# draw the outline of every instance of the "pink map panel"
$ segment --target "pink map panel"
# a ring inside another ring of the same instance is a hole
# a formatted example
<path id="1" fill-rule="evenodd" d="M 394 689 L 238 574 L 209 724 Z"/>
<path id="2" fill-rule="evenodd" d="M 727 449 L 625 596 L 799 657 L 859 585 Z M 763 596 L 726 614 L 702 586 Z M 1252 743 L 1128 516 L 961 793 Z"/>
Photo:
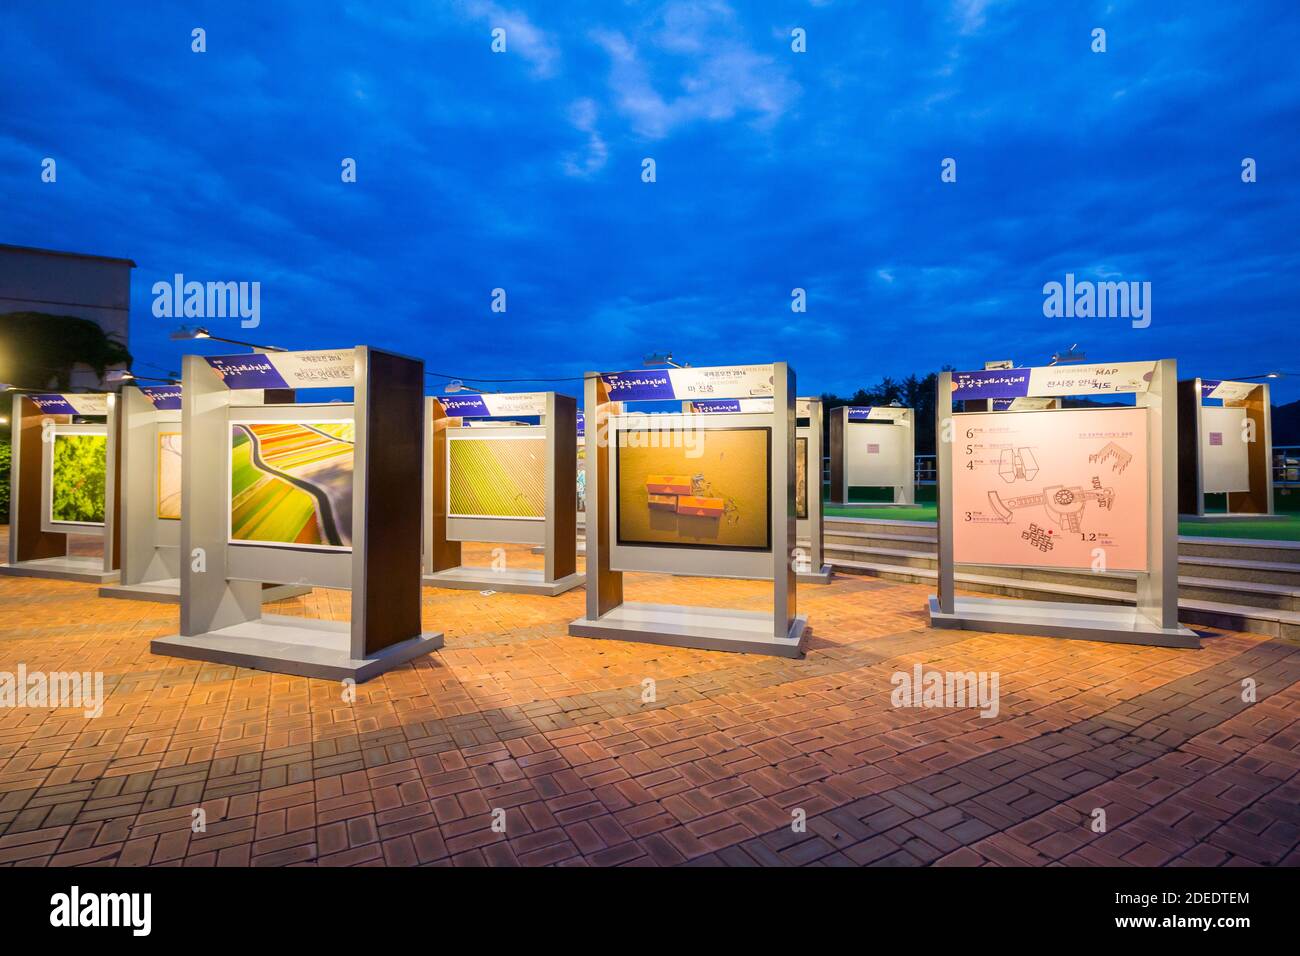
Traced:
<path id="1" fill-rule="evenodd" d="M 958 563 L 1083 569 L 1143 571 L 1147 569 L 1148 445 L 1146 408 L 1119 408 L 960 414 L 954 417 L 953 492 L 954 560 Z"/>

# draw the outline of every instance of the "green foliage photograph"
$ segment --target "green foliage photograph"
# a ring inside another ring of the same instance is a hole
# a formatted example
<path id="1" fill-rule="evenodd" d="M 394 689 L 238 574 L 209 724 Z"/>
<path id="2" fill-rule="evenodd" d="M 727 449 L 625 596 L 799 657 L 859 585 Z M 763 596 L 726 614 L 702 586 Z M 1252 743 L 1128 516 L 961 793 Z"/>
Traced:
<path id="1" fill-rule="evenodd" d="M 51 522 L 90 524 L 102 524 L 105 519 L 105 497 L 107 437 L 102 435 L 56 434 L 54 438 L 51 489 Z"/>

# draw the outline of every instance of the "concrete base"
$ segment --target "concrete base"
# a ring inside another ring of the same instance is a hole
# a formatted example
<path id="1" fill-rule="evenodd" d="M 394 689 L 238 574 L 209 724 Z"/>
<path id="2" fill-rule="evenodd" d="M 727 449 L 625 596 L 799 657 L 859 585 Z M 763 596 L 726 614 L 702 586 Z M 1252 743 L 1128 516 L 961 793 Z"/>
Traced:
<path id="1" fill-rule="evenodd" d="M 569 633 L 575 636 L 640 642 L 699 649 L 761 654 L 790 658 L 802 657 L 804 643 L 811 632 L 804 615 L 795 618 L 785 639 L 773 636 L 773 619 L 769 613 L 717 608 L 636 603 L 624 603 L 595 620 L 584 618 L 570 622 Z"/>
<path id="2" fill-rule="evenodd" d="M 174 636 L 152 640 L 150 648 L 152 654 L 250 668 L 283 674 L 331 680 L 351 679 L 361 683 L 399 665 L 443 647 L 443 634 L 424 633 L 363 658 L 352 658 L 350 623 L 267 615 L 259 621 L 242 623 L 196 636 Z"/>
<path id="3" fill-rule="evenodd" d="M 830 564 L 824 564 L 819 572 L 810 570 L 805 572 L 796 571 L 796 579 L 798 583 L 812 583 L 821 584 L 830 583 L 832 576 L 832 570 Z"/>
<path id="4" fill-rule="evenodd" d="M 99 597 L 176 604 L 180 604 L 180 583 L 178 578 L 172 578 L 127 585 L 119 583 L 101 586 L 99 590 Z M 311 593 L 311 587 L 295 585 L 271 585 L 263 588 L 263 604 Z"/>
<path id="5" fill-rule="evenodd" d="M 585 540 L 579 539 L 576 544 L 576 555 L 586 555 Z M 531 548 L 531 553 L 535 555 L 545 555 L 545 546 L 538 545 Z"/>
<path id="6" fill-rule="evenodd" d="M 937 596 L 929 599 L 930 626 L 936 628 L 1055 637 L 1106 642 L 1181 648 L 1201 648 L 1196 633 L 1181 625 L 1171 629 L 1157 627 L 1133 607 L 964 597 L 955 597 L 953 614 L 940 612 Z"/>
<path id="7" fill-rule="evenodd" d="M 545 582 L 543 571 L 530 569 L 494 571 L 490 568 L 466 567 L 462 566 L 423 576 L 423 585 L 454 589 L 484 590 L 556 596 L 586 583 L 583 573 L 572 574 L 552 582 Z"/>
<path id="8" fill-rule="evenodd" d="M 116 570 L 104 572 L 103 557 L 64 556 L 0 564 L 0 574 L 75 581 L 85 583 L 102 584 L 117 581 L 121 573 Z"/>

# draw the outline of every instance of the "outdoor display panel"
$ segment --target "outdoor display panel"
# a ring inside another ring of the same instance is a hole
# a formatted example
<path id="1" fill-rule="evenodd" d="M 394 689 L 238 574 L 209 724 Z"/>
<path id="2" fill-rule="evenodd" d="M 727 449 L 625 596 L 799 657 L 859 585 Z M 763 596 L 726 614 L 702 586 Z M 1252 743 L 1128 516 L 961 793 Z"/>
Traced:
<path id="1" fill-rule="evenodd" d="M 10 428 L 8 561 L 0 562 L 0 574 L 70 580 L 101 585 L 118 579 L 119 572 L 121 458 L 118 395 L 110 393 L 27 393 L 18 391 L 12 397 Z M 69 535 L 102 539 L 102 554 L 73 553 Z"/>
<path id="2" fill-rule="evenodd" d="M 542 520 L 545 516 L 546 438 L 508 435 L 466 435 L 450 434 L 447 443 L 447 513 L 449 517 Z"/>
<path id="3" fill-rule="evenodd" d="M 1097 567 L 1099 552 L 1108 570 L 1146 571 L 1147 567 L 1148 482 L 1147 413 L 1142 407 L 1005 413 L 1001 412 L 961 414 L 956 420 L 952 497 L 954 559 L 957 563 L 1085 569 Z"/>
<path id="4" fill-rule="evenodd" d="M 1274 466 L 1272 436 L 1272 405 L 1268 383 L 1197 378 L 1178 382 L 1178 507 L 1185 520 L 1213 522 L 1278 518 L 1274 509 Z M 1207 502 L 1208 495 L 1216 496 L 1215 500 Z"/>
<path id="5" fill-rule="evenodd" d="M 1174 360 L 940 372 L 936 379 L 935 421 L 938 483 L 937 593 L 927 602 L 931 627 L 1185 648 L 1200 647 L 1199 636 L 1179 622 L 1177 500 L 1180 391 Z M 1079 603 L 959 595 L 959 568 L 987 564 L 1028 568 L 1048 567 L 1124 577 L 1116 591 L 1132 582 L 1132 601 Z M 1058 409 L 1035 407 L 1072 397 L 1088 397 L 1090 407 Z M 958 413 L 953 406 L 970 402 L 994 409 Z"/>
<path id="6" fill-rule="evenodd" d="M 355 438 L 352 421 L 277 422 L 239 422 L 231 425 L 230 464 L 230 539 L 231 543 L 345 550 L 351 549 L 353 467 Z"/>
<path id="7" fill-rule="evenodd" d="M 163 520 L 180 520 L 182 515 L 181 506 L 182 472 L 182 437 L 180 431 L 159 431 L 157 445 L 156 518 Z"/>
<path id="8" fill-rule="evenodd" d="M 794 657 L 800 656 L 810 631 L 806 617 L 797 612 L 797 585 L 808 551 L 797 542 L 795 507 L 797 404 L 794 372 L 780 362 L 766 365 L 658 369 L 585 375 L 586 558 L 587 566 L 586 614 L 568 627 L 577 636 Z M 770 581 L 771 605 L 765 609 L 664 604 L 624 599 L 624 574 L 629 571 Z M 628 402 L 670 402 L 673 410 L 653 413 L 630 410 Z"/>
<path id="9" fill-rule="evenodd" d="M 747 428 L 697 430 L 692 433 L 619 428 L 616 437 L 617 471 L 617 544 L 767 551 L 771 545 L 770 511 L 771 495 L 770 477 L 771 429 L 751 426 Z"/>
<path id="10" fill-rule="evenodd" d="M 106 434 L 84 433 L 71 426 L 61 429 L 57 427 L 53 435 L 49 482 L 50 494 L 49 521 L 55 525 L 104 525 L 105 507 L 108 438 Z"/>
<path id="11" fill-rule="evenodd" d="M 576 564 L 577 518 L 583 487 L 577 476 L 578 420 L 576 399 L 552 392 L 459 394 L 425 398 L 425 432 L 423 524 L 423 584 L 436 587 L 514 592 L 556 596 L 586 581 Z M 532 553 L 543 556 L 541 569 L 513 561 L 504 550 L 494 549 L 490 567 L 462 563 L 464 542 L 496 545 L 515 544 L 534 546 Z M 537 424 L 521 424 L 520 418 L 536 419 Z"/>
<path id="12" fill-rule="evenodd" d="M 422 430 L 411 425 L 420 420 L 424 375 L 422 361 L 363 346 L 330 350 L 184 357 L 180 427 L 184 437 L 183 510 L 177 545 L 180 598 L 179 633 L 151 641 L 154 654 L 324 679 L 363 681 L 442 646 L 442 634 L 423 630 L 420 583 L 421 535 L 418 508 L 421 496 Z M 348 620 L 262 612 L 268 583 L 351 591 Z M 283 402 L 286 390 L 294 397 L 311 388 L 349 388 L 351 401 Z M 140 420 L 141 433 L 162 423 Z"/>
<path id="13" fill-rule="evenodd" d="M 839 504 L 861 506 L 915 506 L 915 414 L 913 409 L 896 406 L 841 406 L 832 410 L 829 420 L 830 474 L 830 500 Z M 856 488 L 890 489 L 890 501 L 856 500 L 851 492 Z"/>

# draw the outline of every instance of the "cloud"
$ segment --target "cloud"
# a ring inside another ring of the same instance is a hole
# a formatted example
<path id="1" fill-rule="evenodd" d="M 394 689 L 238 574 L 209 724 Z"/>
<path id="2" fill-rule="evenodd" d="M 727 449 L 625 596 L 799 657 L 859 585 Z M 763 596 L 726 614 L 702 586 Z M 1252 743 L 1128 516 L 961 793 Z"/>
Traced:
<path id="1" fill-rule="evenodd" d="M 90 4 L 72 33 L 56 5 L 22 4 L 7 13 L 0 88 L 42 91 L 7 101 L 0 139 L 1 242 L 133 257 L 131 350 L 141 361 L 172 369 L 195 343 L 173 343 L 150 311 L 149 283 L 178 271 L 200 280 L 261 280 L 264 341 L 301 349 L 367 343 L 429 358 L 430 367 L 460 377 L 560 376 L 638 363 L 645 352 L 668 349 L 697 365 L 790 360 L 803 390 L 849 393 L 878 379 L 998 358 L 1039 361 L 1075 341 L 1097 361 L 1177 357 L 1181 376 L 1219 377 L 1266 369 L 1298 341 L 1289 277 L 1299 272 L 1300 187 L 1289 173 L 1300 69 L 1285 31 L 1259 31 L 1258 18 L 1288 14 L 1290 0 L 1251 7 L 1189 0 L 1180 10 L 1120 4 L 1105 22 L 1117 52 L 1098 57 L 1050 4 L 940 5 L 938 18 L 883 4 L 793 5 L 778 17 L 760 4 L 657 2 L 557 5 L 540 0 L 347 2 L 346 30 L 333 21 L 296 18 L 261 0 L 227 0 L 208 13 L 209 53 L 189 53 L 190 16 L 178 7 L 143 13 Z M 1157 304 L 1150 329 L 1042 317 L 1042 285 L 1069 272 L 1151 280 Z M 668 175 L 650 186 L 635 175 L 648 138 Z M 812 52 L 795 56 L 775 21 L 808 28 Z M 1300 399 L 1300 377 L 1274 382 L 1275 401 Z M 506 28 L 509 54 L 489 54 L 489 29 Z M 39 182 L 41 157 L 58 158 L 58 185 Z M 940 158 L 959 159 L 959 183 L 940 183 Z M 1240 182 L 1241 156 L 1259 159 L 1259 183 Z M 341 157 L 358 159 L 358 183 L 340 183 Z M 809 313 L 791 313 L 790 289 L 807 289 Z M 509 313 L 490 313 L 490 291 L 507 289 Z"/>
<path id="2" fill-rule="evenodd" d="M 571 153 L 565 158 L 564 165 L 565 172 L 570 176 L 583 177 L 592 175 L 604 167 L 608 157 L 608 147 L 596 127 L 597 113 L 596 103 L 591 98 L 581 98 L 572 104 L 569 111 L 570 122 L 580 131 L 587 133 L 587 145 L 585 155 Z"/>
<path id="3" fill-rule="evenodd" d="M 992 0 L 953 0 L 953 16 L 958 21 L 959 31 L 963 34 L 969 35 L 977 32 L 984 27 L 986 20 L 986 11 Z"/>
<path id="4" fill-rule="evenodd" d="M 609 58 L 609 90 L 615 108 L 629 119 L 638 135 L 660 140 L 683 126 L 700 121 L 725 121 L 747 115 L 761 127 L 770 127 L 785 114 L 799 95 L 800 87 L 773 57 L 755 51 L 745 40 L 731 8 L 719 2 L 690 3 L 670 2 L 653 17 L 629 31 L 596 28 L 590 36 Z"/>
<path id="5" fill-rule="evenodd" d="M 518 10 L 505 8 L 490 0 L 462 0 L 461 6 L 468 15 L 494 30 L 500 28 L 505 30 L 506 48 L 507 53 L 518 53 L 532 65 L 534 75 L 540 78 L 548 78 L 555 75 L 559 67 L 561 56 L 558 44 L 552 35 L 534 25 L 526 13 Z"/>

